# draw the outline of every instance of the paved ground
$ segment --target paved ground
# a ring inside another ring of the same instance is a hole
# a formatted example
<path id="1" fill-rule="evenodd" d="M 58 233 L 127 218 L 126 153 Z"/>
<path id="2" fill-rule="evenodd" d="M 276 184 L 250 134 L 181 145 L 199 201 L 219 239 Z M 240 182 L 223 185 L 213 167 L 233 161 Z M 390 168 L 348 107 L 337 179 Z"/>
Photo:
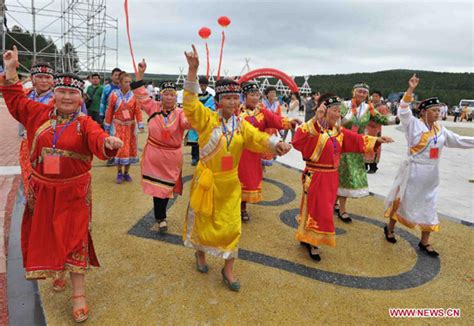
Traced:
<path id="1" fill-rule="evenodd" d="M 463 316 L 454 320 L 440 319 L 410 320 L 419 323 L 449 322 L 470 326 L 474 321 L 472 305 L 473 276 L 472 227 L 442 219 L 443 230 L 432 239 L 442 257 L 438 261 L 420 254 L 417 248 L 419 232 L 397 227 L 396 232 L 399 242 L 394 246 L 383 239 L 382 200 L 374 196 L 348 202 L 349 208 L 355 215 L 354 223 L 349 226 L 335 220 L 338 235 L 336 248 L 323 249 L 323 260 L 319 263 L 310 260 L 305 249 L 294 240 L 295 215 L 298 211 L 301 189 L 299 171 L 278 164 L 268 169 L 264 186 L 264 203 L 248 207 L 253 220 L 244 226 L 239 259 L 236 264 L 236 272 L 242 283 L 241 293 L 228 292 L 220 277 L 221 260 L 209 258 L 210 274 L 205 276 L 195 271 L 192 251 L 183 247 L 180 237 L 184 215 L 189 198 L 189 180 L 194 168 L 190 167 L 189 148 L 186 148 L 184 172 L 185 182 L 184 195 L 173 202 L 169 210 L 170 230 L 167 236 L 157 234 L 153 221 L 151 198 L 142 194 L 139 183 L 139 166 L 130 168 L 135 182 L 118 186 L 114 184 L 115 168 L 105 168 L 103 162 L 96 161 L 93 170 L 93 237 L 102 267 L 91 271 L 87 278 L 87 296 L 91 309 L 89 324 L 106 325 L 206 324 L 213 325 L 262 324 L 266 325 L 351 324 L 397 324 L 401 321 L 389 317 L 388 308 L 460 308 Z M 0 172 L 14 174 L 6 176 L 0 194 L 7 193 L 9 197 L 0 202 L 0 208 L 13 215 L 8 265 L 9 294 L 11 315 L 17 322 L 11 325 L 38 325 L 46 320 L 49 325 L 73 325 L 69 298 L 71 294 L 70 284 L 64 293 L 53 293 L 50 281 L 40 282 L 39 291 L 35 283 L 23 280 L 19 250 L 19 226 L 23 206 L 14 187 L 16 168 L 0 168 Z M 385 183 L 389 186 L 398 163 L 388 164 L 391 160 L 399 160 L 405 149 L 403 137 L 395 144 L 385 147 L 380 171 L 370 179 L 372 192 L 384 195 Z M 4 108 L 0 108 L 0 144 L 8 146 L 9 162 L 2 165 L 15 166 L 17 149 L 16 124 L 9 121 Z M 472 202 L 472 189 L 458 190 L 466 172 L 457 182 L 442 178 L 442 189 L 458 194 L 462 202 Z M 443 160 L 460 168 L 468 160 L 472 160 L 471 152 L 447 149 Z M 0 326 L 7 320 L 4 292 L 6 283 L 0 277 Z M 297 168 L 300 161 L 296 151 L 281 160 Z M 396 128 L 387 127 L 386 134 L 401 138 Z M 147 135 L 139 135 L 141 148 Z M 447 204 L 447 215 L 456 216 Z M 462 212 L 460 218 L 473 216 Z M 467 178 L 474 177 L 470 169 Z M 5 279 L 4 268 L 0 274 Z M 7 215 L 0 210 L 0 217 Z"/>
<path id="2" fill-rule="evenodd" d="M 474 183 L 470 183 L 469 180 L 474 178 L 474 150 L 469 150 L 446 148 L 441 157 L 440 170 L 440 187 L 438 205 L 438 212 L 442 215 L 471 223 L 474 223 Z M 387 126 L 383 128 L 383 134 L 394 138 L 395 143 L 383 145 L 381 161 L 379 165 L 379 169 L 376 174 L 368 175 L 369 179 L 369 188 L 371 192 L 382 197 L 387 195 L 395 176 L 401 161 L 406 155 L 407 146 L 405 137 L 399 126 Z M 283 157 L 277 159 L 278 161 L 301 170 L 304 168 L 304 163 L 301 159 L 301 154 L 293 148 L 290 153 Z M 449 128 L 460 128 L 466 134 L 474 135 L 474 123 L 462 122 L 464 123 L 454 123 L 450 121 L 441 121 L 442 124 Z"/>
<path id="3" fill-rule="evenodd" d="M 8 321 L 7 288 L 6 261 L 6 256 L 9 232 L 13 205 L 20 179 L 18 175 L 19 171 L 18 164 L 18 152 L 20 140 L 17 134 L 17 122 L 11 117 L 3 104 L 3 99 L 1 99 L 0 106 L 0 325 L 5 325 Z"/>

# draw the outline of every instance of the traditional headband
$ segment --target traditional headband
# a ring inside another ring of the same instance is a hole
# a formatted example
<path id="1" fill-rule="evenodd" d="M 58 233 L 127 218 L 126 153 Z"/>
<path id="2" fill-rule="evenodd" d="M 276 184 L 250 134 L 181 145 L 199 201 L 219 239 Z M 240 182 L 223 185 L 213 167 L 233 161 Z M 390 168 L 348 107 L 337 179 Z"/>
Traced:
<path id="1" fill-rule="evenodd" d="M 218 96 L 228 94 L 239 94 L 241 93 L 241 89 L 239 83 L 233 80 L 227 79 L 221 79 L 216 83 L 215 90 L 216 96 Z"/>
<path id="2" fill-rule="evenodd" d="M 171 81 L 165 81 L 160 84 L 160 92 L 162 93 L 166 91 L 171 90 L 175 92 L 177 91 L 177 88 L 175 83 Z"/>
<path id="3" fill-rule="evenodd" d="M 354 91 L 356 89 L 363 89 L 367 90 L 368 93 L 370 88 L 366 83 L 358 83 L 354 85 L 353 87 Z"/>
<path id="4" fill-rule="evenodd" d="M 32 76 L 39 74 L 47 74 L 53 76 L 54 76 L 54 71 L 52 67 L 48 64 L 35 64 L 30 70 L 31 77 Z"/>
<path id="5" fill-rule="evenodd" d="M 243 94 L 247 94 L 251 92 L 259 92 L 259 88 L 257 84 L 258 83 L 252 82 L 246 82 L 248 83 L 244 83 L 242 87 L 242 92 Z"/>
<path id="6" fill-rule="evenodd" d="M 53 80 L 53 88 L 54 90 L 58 88 L 66 88 L 78 90 L 82 93 L 84 89 L 84 81 L 78 76 L 74 74 L 70 73 L 63 73 L 55 76 Z"/>
<path id="7" fill-rule="evenodd" d="M 419 106 L 419 110 L 428 109 L 434 106 L 441 105 L 441 103 L 437 97 L 433 97 L 424 100 L 420 102 Z"/>

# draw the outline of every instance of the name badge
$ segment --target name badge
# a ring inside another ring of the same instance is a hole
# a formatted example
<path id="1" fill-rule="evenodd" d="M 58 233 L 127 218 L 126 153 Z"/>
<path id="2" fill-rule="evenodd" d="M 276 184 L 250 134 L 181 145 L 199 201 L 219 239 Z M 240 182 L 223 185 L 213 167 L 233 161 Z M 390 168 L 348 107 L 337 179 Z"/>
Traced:
<path id="1" fill-rule="evenodd" d="M 221 170 L 224 171 L 229 171 L 233 169 L 233 157 L 229 155 L 226 155 L 222 157 L 221 162 Z"/>
<path id="2" fill-rule="evenodd" d="M 47 155 L 44 157 L 43 164 L 43 173 L 45 174 L 56 175 L 60 174 L 60 156 L 56 155 Z"/>
<path id="3" fill-rule="evenodd" d="M 438 159 L 439 157 L 439 148 L 430 148 L 430 159 Z"/>
<path id="4" fill-rule="evenodd" d="M 122 112 L 124 120 L 125 119 L 130 119 L 130 112 L 128 110 L 123 110 Z"/>
<path id="5" fill-rule="evenodd" d="M 340 154 L 338 153 L 334 153 L 333 160 L 333 166 L 336 168 L 338 168 L 340 163 Z"/>

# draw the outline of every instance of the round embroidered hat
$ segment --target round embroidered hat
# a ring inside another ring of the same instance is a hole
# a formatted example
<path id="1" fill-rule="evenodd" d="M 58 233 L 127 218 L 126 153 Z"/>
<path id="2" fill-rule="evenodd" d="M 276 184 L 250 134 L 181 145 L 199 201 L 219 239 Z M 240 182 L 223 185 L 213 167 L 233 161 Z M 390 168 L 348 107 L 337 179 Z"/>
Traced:
<path id="1" fill-rule="evenodd" d="M 247 82 L 242 85 L 242 92 L 243 94 L 247 94 L 251 92 L 259 92 L 259 88 L 257 83 L 253 82 Z"/>
<path id="2" fill-rule="evenodd" d="M 343 100 L 337 96 L 334 96 L 327 98 L 323 103 L 327 109 L 328 109 L 333 106 L 340 105 L 342 104 Z"/>
<path id="3" fill-rule="evenodd" d="M 434 97 L 426 99 L 422 101 L 421 101 L 418 107 L 418 110 L 422 110 L 431 108 L 431 107 L 440 105 L 442 104 L 437 97 Z"/>
<path id="4" fill-rule="evenodd" d="M 177 87 L 176 84 L 172 81 L 163 81 L 160 85 L 160 92 L 162 93 L 170 90 L 175 92 L 177 91 Z"/>
<path id="5" fill-rule="evenodd" d="M 234 80 L 226 78 L 217 81 L 215 85 L 215 93 L 216 97 L 221 96 L 219 95 L 234 94 L 240 94 L 241 90 L 240 86 L 238 82 Z"/>
<path id="6" fill-rule="evenodd" d="M 34 65 L 33 65 L 31 69 L 30 70 L 30 75 L 32 76 L 40 74 L 45 74 L 50 75 L 54 77 L 54 70 L 49 63 L 38 63 Z"/>
<path id="7" fill-rule="evenodd" d="M 55 76 L 53 80 L 53 88 L 54 90 L 58 88 L 66 88 L 79 90 L 82 94 L 84 90 L 84 82 L 78 75 L 71 73 L 60 73 Z"/>

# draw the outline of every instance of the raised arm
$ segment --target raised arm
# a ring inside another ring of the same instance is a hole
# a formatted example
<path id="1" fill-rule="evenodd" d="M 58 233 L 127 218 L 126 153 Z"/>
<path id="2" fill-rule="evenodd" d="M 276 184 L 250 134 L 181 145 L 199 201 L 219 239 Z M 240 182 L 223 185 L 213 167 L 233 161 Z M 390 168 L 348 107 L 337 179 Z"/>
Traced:
<path id="1" fill-rule="evenodd" d="M 194 129 L 199 133 L 207 129 L 212 116 L 216 114 L 207 108 L 199 101 L 198 96 L 200 89 L 197 80 L 197 72 L 199 65 L 199 58 L 195 46 L 192 44 L 193 52 L 184 52 L 188 63 L 188 74 L 184 85 L 183 100 L 183 110 L 188 121 L 193 129 Z"/>
<path id="2" fill-rule="evenodd" d="M 38 103 L 32 100 L 28 99 L 19 80 L 16 69 L 19 64 L 18 57 L 18 51 L 15 45 L 12 50 L 7 51 L 3 54 L 3 58 L 5 69 L 5 80 L 0 88 L 2 92 L 8 109 L 11 115 L 19 122 L 26 126 L 30 119 L 35 119 L 38 114 L 45 110 L 49 109 L 49 106 L 44 104 Z"/>
<path id="3" fill-rule="evenodd" d="M 138 65 L 138 70 L 136 82 L 132 82 L 131 87 L 133 92 L 142 108 L 147 114 L 149 116 L 156 112 L 158 112 L 161 110 L 159 102 L 149 97 L 147 92 L 145 88 L 143 79 L 147 66 L 145 59 L 141 59 L 143 60 Z"/>
<path id="4" fill-rule="evenodd" d="M 413 100 L 413 94 L 415 90 L 419 83 L 419 77 L 418 79 L 415 73 L 408 82 L 409 86 L 402 99 L 399 106 L 398 110 L 398 114 L 397 114 L 399 118 L 401 123 L 405 129 L 407 128 L 414 118 L 411 110 L 409 105 Z"/>

